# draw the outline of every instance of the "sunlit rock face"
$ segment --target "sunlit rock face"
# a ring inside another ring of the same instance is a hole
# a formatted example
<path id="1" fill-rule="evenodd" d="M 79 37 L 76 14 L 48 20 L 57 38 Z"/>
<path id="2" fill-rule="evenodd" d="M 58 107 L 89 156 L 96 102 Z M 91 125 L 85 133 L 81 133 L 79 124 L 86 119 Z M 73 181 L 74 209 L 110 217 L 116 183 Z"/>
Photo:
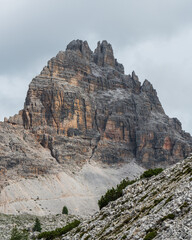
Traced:
<path id="1" fill-rule="evenodd" d="M 159 165 L 166 165 L 171 164 L 187 156 L 192 148 L 192 139 L 190 135 L 182 131 L 180 122 L 176 119 L 171 119 L 165 114 L 157 95 L 156 91 L 148 80 L 145 80 L 142 86 L 134 71 L 131 75 L 125 75 L 123 65 L 119 63 L 114 57 L 112 46 L 107 41 L 99 42 L 94 52 L 91 51 L 87 42 L 79 40 L 75 40 L 68 44 L 66 51 L 58 53 L 56 57 L 52 58 L 47 65 L 38 76 L 34 78 L 30 84 L 25 103 L 24 108 L 19 114 L 9 120 L 9 122 L 21 124 L 22 123 L 25 129 L 29 129 L 35 136 L 39 143 L 44 147 L 50 149 L 52 156 L 62 165 L 68 164 L 81 165 L 90 160 L 98 161 L 109 164 L 115 164 L 127 162 L 127 160 L 135 158 L 138 163 L 146 167 L 153 167 Z"/>

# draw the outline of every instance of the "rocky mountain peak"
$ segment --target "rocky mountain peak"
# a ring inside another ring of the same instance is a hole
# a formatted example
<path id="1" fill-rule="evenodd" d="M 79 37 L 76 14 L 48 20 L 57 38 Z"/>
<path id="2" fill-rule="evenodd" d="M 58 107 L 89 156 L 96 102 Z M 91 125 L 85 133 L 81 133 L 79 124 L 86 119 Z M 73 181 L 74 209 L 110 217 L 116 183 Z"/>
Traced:
<path id="1" fill-rule="evenodd" d="M 94 52 L 94 62 L 98 65 L 103 67 L 107 66 L 111 66 L 114 67 L 115 65 L 115 59 L 113 54 L 113 50 L 111 44 L 110 44 L 105 40 L 101 42 L 103 43 L 98 42 L 97 47 Z"/>
<path id="2" fill-rule="evenodd" d="M 153 92 L 154 90 L 153 86 L 146 78 L 145 81 L 144 81 L 142 86 L 142 90 L 146 92 Z"/>
<path id="3" fill-rule="evenodd" d="M 80 53 L 82 57 L 86 59 L 90 62 L 94 62 L 96 64 L 100 67 L 111 67 L 122 73 L 124 73 L 124 68 L 122 64 L 118 63 L 117 59 L 114 58 L 113 48 L 112 48 L 111 44 L 104 40 L 101 42 L 99 41 L 95 50 L 94 53 L 91 50 L 87 42 L 88 41 L 84 41 L 77 39 L 79 40 L 74 40 L 70 42 L 67 46 L 66 51 L 68 50 L 72 51 L 76 51 Z"/>
<path id="4" fill-rule="evenodd" d="M 88 41 L 84 41 L 77 39 L 79 40 L 74 40 L 70 42 L 67 46 L 66 50 L 79 51 L 82 55 L 84 57 L 89 60 L 91 60 L 92 52 L 87 42 Z"/>
<path id="5" fill-rule="evenodd" d="M 135 71 L 133 71 L 132 74 L 132 79 L 136 81 L 139 81 L 139 79 L 137 75 L 136 76 Z"/>

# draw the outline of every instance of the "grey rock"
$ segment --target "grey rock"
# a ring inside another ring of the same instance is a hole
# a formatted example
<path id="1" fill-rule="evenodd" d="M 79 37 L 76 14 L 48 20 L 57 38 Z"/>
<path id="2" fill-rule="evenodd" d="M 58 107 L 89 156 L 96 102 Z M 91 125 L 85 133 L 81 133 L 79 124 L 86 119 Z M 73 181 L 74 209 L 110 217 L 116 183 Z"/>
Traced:
<path id="1" fill-rule="evenodd" d="M 192 197 L 190 202 L 186 202 L 186 197 L 192 193 L 191 173 L 192 167 L 192 158 L 188 158 L 166 170 L 157 176 L 147 180 L 139 180 L 132 185 L 127 187 L 124 192 L 124 195 L 115 201 L 111 202 L 99 212 L 84 222 L 81 223 L 79 227 L 84 230 L 77 233 L 75 229 L 63 236 L 63 240 L 68 238 L 73 239 L 80 239 L 84 232 L 91 236 L 89 239 L 144 239 L 147 233 L 152 229 L 158 233 L 155 239 L 174 239 L 172 240 L 181 239 L 191 239 L 192 227 Z M 138 186 L 142 186 L 143 191 L 138 190 Z M 169 176 L 169 179 L 164 178 L 168 172 Z M 132 192 L 136 193 L 137 198 L 130 193 Z M 126 205 L 131 202 L 131 208 Z M 160 186 L 157 192 L 156 186 Z M 190 188 L 184 187 L 189 184 Z M 139 207 L 140 211 L 135 211 Z M 179 201 L 178 198 L 178 193 L 179 195 Z"/>

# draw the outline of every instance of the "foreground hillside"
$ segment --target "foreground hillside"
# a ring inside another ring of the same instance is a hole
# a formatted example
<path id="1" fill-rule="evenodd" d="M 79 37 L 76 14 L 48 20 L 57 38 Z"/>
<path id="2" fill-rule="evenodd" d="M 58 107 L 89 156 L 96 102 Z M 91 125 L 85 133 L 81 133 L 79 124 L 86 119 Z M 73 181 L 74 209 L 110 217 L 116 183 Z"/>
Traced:
<path id="1" fill-rule="evenodd" d="M 67 234 L 62 238 L 63 240 L 80 239 L 112 239 L 110 240 L 119 239 L 135 240 L 140 239 L 148 240 L 152 239 L 173 240 L 181 239 L 188 240 L 192 239 L 192 158 L 188 158 L 165 170 L 158 175 L 149 179 L 142 179 L 138 181 L 124 190 L 124 195 L 116 201 L 110 203 L 99 212 L 87 220 L 82 223 L 75 229 L 71 232 Z"/>
<path id="2" fill-rule="evenodd" d="M 23 230 L 23 229 L 32 231 L 32 229 L 35 223 L 36 216 L 27 214 L 15 215 L 10 215 L 0 214 L 0 240 L 10 240 L 12 229 L 16 226 L 18 230 Z M 40 220 L 42 231 L 54 230 L 55 228 L 60 227 L 67 224 L 68 223 L 74 221 L 74 219 L 77 219 L 77 216 L 75 216 L 69 215 L 69 216 L 62 214 L 57 214 L 57 216 L 55 215 L 42 216 L 38 216 L 39 221 Z M 30 235 L 33 236 L 33 232 L 30 232 Z M 18 237 L 17 240 L 21 240 Z M 27 240 L 29 239 L 25 239 L 23 240 Z"/>
<path id="3" fill-rule="evenodd" d="M 85 164 L 78 172 L 63 171 L 59 171 L 56 173 L 52 173 L 41 175 L 36 174 L 36 177 L 23 177 L 19 178 L 13 169 L 12 172 L 14 179 L 7 181 L 7 185 L 0 191 L 0 212 L 8 214 L 19 214 L 24 213 L 40 215 L 59 214 L 65 204 L 68 208 L 70 214 L 85 216 L 92 214 L 98 210 L 97 202 L 101 195 L 105 193 L 107 189 L 117 185 L 123 177 L 124 178 L 128 176 L 132 179 L 140 175 L 143 171 L 143 169 L 133 162 L 122 165 L 124 166 L 109 167 L 105 167 L 97 163 L 94 162 Z"/>

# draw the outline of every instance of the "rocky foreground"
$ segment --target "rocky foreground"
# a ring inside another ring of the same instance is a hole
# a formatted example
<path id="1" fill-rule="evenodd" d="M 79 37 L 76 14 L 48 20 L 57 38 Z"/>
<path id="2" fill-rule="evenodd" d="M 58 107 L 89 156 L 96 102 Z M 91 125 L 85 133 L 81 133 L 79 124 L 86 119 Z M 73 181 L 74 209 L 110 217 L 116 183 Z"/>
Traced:
<path id="1" fill-rule="evenodd" d="M 76 216 L 66 215 L 61 214 L 39 217 L 42 228 L 42 232 L 47 231 L 51 231 L 62 227 L 76 219 L 80 220 L 80 225 L 58 239 L 67 240 L 100 240 L 109 239 L 114 240 L 118 239 L 137 240 L 148 240 L 152 239 L 171 240 L 192 240 L 192 230 L 192 156 L 163 171 L 163 172 L 154 177 L 138 179 L 137 181 L 123 190 L 123 196 L 115 201 L 111 202 L 106 206 L 92 216 L 85 219 L 80 218 Z M 16 225 L 20 230 L 25 229 L 29 230 L 30 240 L 34 234 L 32 230 L 35 220 L 35 216 L 29 215 L 6 215 L 0 214 L 0 239 L 6 240 L 10 240 L 11 229 Z M 39 235 L 36 231 L 35 236 Z"/>
<path id="2" fill-rule="evenodd" d="M 158 239 L 165 240 L 188 240 L 192 239 L 192 158 L 188 158 L 165 170 L 157 176 L 149 179 L 142 179 L 138 181 L 124 190 L 124 195 L 116 201 L 110 203 L 99 212 L 80 224 L 76 229 L 63 236 L 62 240 L 93 239 L 108 239 L 115 240 L 113 239 L 142 240 Z"/>
<path id="3" fill-rule="evenodd" d="M 0 239 L 3 240 L 9 240 L 11 236 L 11 232 L 14 227 L 17 227 L 17 229 L 21 230 L 25 229 L 30 231 L 30 235 L 32 238 L 33 234 L 32 229 L 34 225 L 36 217 L 36 216 L 25 214 L 17 215 L 10 215 L 0 214 Z M 42 229 L 42 231 L 55 230 L 53 229 L 61 227 L 64 225 L 78 218 L 77 216 L 71 216 L 73 215 L 68 216 L 63 214 L 57 214 L 59 215 L 38 216 L 38 218 L 40 221 Z"/>

